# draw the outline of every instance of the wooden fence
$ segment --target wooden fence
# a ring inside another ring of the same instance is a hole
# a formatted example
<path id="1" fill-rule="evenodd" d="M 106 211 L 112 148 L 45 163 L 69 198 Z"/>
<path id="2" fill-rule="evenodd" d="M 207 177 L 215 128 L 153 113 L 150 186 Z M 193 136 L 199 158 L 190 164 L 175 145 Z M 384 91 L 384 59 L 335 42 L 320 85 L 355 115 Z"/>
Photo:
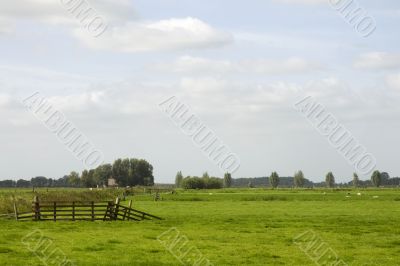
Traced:
<path id="1" fill-rule="evenodd" d="M 14 208 L 16 220 L 52 221 L 93 221 L 100 220 L 104 221 L 127 220 L 139 221 L 144 220 L 157 219 L 161 220 L 161 218 L 132 208 L 132 201 L 129 202 L 129 206 L 124 206 L 120 204 L 120 198 L 116 199 L 115 203 L 111 201 L 103 202 L 96 202 L 92 201 L 88 202 L 40 202 L 37 195 L 32 203 L 32 212 L 19 213 L 16 204 L 14 204 Z"/>

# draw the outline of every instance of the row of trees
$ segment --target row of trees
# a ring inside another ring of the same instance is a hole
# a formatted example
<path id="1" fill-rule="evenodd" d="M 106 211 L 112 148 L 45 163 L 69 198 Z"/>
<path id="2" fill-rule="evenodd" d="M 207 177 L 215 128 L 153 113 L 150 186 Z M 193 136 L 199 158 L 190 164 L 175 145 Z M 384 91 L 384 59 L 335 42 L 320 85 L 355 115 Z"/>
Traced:
<path id="1" fill-rule="evenodd" d="M 230 173 L 225 174 L 223 179 L 216 177 L 210 177 L 207 172 L 203 173 L 202 177 L 192 176 L 188 176 L 184 178 L 182 173 L 180 170 L 176 175 L 175 179 L 175 183 L 176 187 L 178 187 L 188 189 L 219 189 L 223 187 L 227 188 L 231 187 L 233 181 Z"/>
<path id="2" fill-rule="evenodd" d="M 223 187 L 228 188 L 232 186 L 234 182 L 230 173 L 226 173 L 223 179 L 215 177 L 210 177 L 206 171 L 202 177 L 190 176 L 184 177 L 181 171 L 176 174 L 175 181 L 175 186 L 187 189 L 219 188 Z M 381 173 L 378 171 L 374 171 L 371 177 L 371 182 L 375 187 L 379 187 L 383 180 L 389 180 L 389 175 L 386 173 Z M 296 171 L 293 178 L 293 183 L 295 187 L 300 188 L 304 187 L 307 181 L 309 182 L 304 176 L 303 171 Z M 268 179 L 269 183 L 272 188 L 277 188 L 280 183 L 280 178 L 277 172 L 272 172 Z M 334 188 L 336 184 L 334 176 L 332 172 L 328 172 L 325 177 L 325 186 L 329 188 Z M 354 187 L 359 187 L 361 181 L 359 179 L 358 175 L 354 173 L 352 182 Z M 247 187 L 252 187 L 254 186 L 251 180 L 250 180 Z"/>
<path id="3" fill-rule="evenodd" d="M 67 175 L 59 179 L 49 179 L 43 176 L 32 178 L 30 181 L 21 179 L 17 181 L 9 180 L 0 181 L 0 187 L 93 187 L 107 185 L 109 178 L 114 178 L 119 186 L 134 186 L 138 185 L 145 186 L 150 186 L 154 185 L 153 167 L 150 163 L 143 159 L 128 158 L 126 159 L 116 159 L 113 164 L 105 164 L 101 165 L 95 169 L 85 170 L 80 174 L 74 171 Z"/>
<path id="4" fill-rule="evenodd" d="M 294 174 L 294 183 L 295 187 L 304 187 L 305 182 L 306 180 L 302 171 L 299 171 Z M 280 180 L 279 175 L 276 173 L 278 172 L 272 172 L 272 173 L 269 178 L 269 182 L 272 188 L 276 188 L 279 186 Z"/>
<path id="5" fill-rule="evenodd" d="M 32 178 L 29 180 L 20 179 L 16 181 L 12 180 L 6 180 L 0 181 L 0 187 L 9 187 L 7 188 L 14 187 L 26 188 L 31 187 L 72 187 L 73 182 L 71 181 L 69 176 L 67 175 L 61 178 L 57 179 L 48 178 L 41 176 L 36 177 Z"/>
<path id="6" fill-rule="evenodd" d="M 389 177 L 387 173 L 381 173 L 377 170 L 375 171 L 374 171 L 371 177 L 371 183 L 376 187 L 380 187 L 381 184 L 383 179 L 389 179 Z M 299 171 L 295 173 L 294 178 L 294 183 L 295 187 L 303 187 L 306 179 L 305 179 L 303 174 L 302 171 Z M 335 178 L 332 172 L 328 172 L 326 175 L 325 179 L 325 183 L 326 187 L 331 188 L 335 187 Z M 280 178 L 279 180 L 279 176 L 276 172 L 272 172 L 272 173 L 269 178 L 269 182 L 272 188 L 277 188 L 279 184 Z M 360 183 L 359 177 L 358 177 L 357 173 L 353 173 L 353 180 L 352 182 L 354 187 L 358 187 Z"/>

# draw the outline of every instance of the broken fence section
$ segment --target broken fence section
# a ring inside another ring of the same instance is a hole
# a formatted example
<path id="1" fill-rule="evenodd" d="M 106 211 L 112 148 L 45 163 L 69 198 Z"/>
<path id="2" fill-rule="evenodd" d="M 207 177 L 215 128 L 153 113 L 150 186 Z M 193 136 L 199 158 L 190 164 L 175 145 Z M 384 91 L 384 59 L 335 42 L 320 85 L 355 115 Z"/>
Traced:
<path id="1" fill-rule="evenodd" d="M 118 197 L 115 202 L 110 201 L 104 202 L 60 202 L 62 201 L 54 202 L 40 202 L 38 197 L 36 195 L 32 204 L 32 212 L 19 213 L 16 204 L 14 203 L 15 220 L 52 221 L 98 221 L 96 220 L 109 221 L 123 220 L 134 221 L 149 220 L 153 219 L 162 220 L 162 218 L 132 208 L 132 199 L 127 207 L 120 204 L 120 200 Z"/>

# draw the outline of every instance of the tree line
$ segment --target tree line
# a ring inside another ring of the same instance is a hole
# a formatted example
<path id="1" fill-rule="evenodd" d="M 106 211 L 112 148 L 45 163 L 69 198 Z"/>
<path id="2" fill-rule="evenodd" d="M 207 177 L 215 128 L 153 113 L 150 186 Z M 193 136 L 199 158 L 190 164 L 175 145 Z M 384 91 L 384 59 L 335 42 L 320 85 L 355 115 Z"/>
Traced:
<path id="1" fill-rule="evenodd" d="M 371 176 L 370 184 L 376 187 L 380 187 L 383 183 L 387 184 L 390 179 L 389 175 L 385 172 L 382 173 L 375 169 Z M 302 171 L 299 171 L 295 173 L 293 180 L 294 186 L 300 188 L 304 187 L 306 180 Z M 330 188 L 334 188 L 336 185 L 335 178 L 332 172 L 328 172 L 325 177 L 325 187 Z M 279 176 L 276 172 L 272 172 L 268 179 L 271 187 L 276 189 L 279 185 L 280 180 Z M 361 182 L 357 174 L 358 173 L 353 173 L 353 179 L 351 182 L 352 186 L 356 187 L 360 187 L 362 180 Z M 396 185 L 400 185 L 399 181 Z"/>
<path id="2" fill-rule="evenodd" d="M 298 188 L 311 187 L 322 187 L 333 188 L 338 185 L 343 186 L 362 187 L 366 187 L 370 186 L 379 187 L 383 185 L 396 186 L 400 186 L 400 178 L 390 178 L 387 172 L 374 171 L 370 180 L 364 181 L 360 180 L 356 172 L 355 174 L 354 172 L 352 181 L 342 184 L 337 184 L 333 172 L 328 172 L 325 177 L 325 182 L 314 183 L 306 178 L 301 170 L 296 172 L 293 177 L 280 177 L 277 172 L 272 172 L 270 176 L 261 178 L 243 178 L 233 179 L 230 173 L 226 173 L 223 178 L 209 177 L 207 172 L 204 173 L 202 177 L 192 176 L 188 176 L 184 178 L 181 171 L 178 172 L 175 177 L 175 186 L 179 188 L 192 189 L 217 188 L 242 187 L 262 187 L 269 186 L 276 189 L 278 186 L 285 187 L 294 187 Z"/>
<path id="3" fill-rule="evenodd" d="M 8 180 L 0 181 L 0 187 L 86 187 L 107 186 L 109 178 L 114 178 L 117 184 L 122 187 L 129 186 L 150 186 L 154 185 L 153 167 L 150 163 L 143 159 L 128 158 L 115 160 L 113 164 L 103 164 L 94 169 L 85 170 L 80 174 L 74 170 L 70 174 L 58 179 L 47 178 L 42 176 L 32 178 L 29 180 L 19 179 L 18 181 Z"/>

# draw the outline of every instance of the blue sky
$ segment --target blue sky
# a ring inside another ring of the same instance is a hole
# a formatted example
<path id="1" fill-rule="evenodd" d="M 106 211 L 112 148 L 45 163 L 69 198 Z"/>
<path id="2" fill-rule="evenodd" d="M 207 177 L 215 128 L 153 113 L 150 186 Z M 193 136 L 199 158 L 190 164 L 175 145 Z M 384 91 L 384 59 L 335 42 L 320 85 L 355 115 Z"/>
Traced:
<path id="1" fill-rule="evenodd" d="M 119 157 L 138 157 L 148 159 L 155 167 L 156 182 L 172 182 L 176 172 L 180 170 L 186 175 L 199 175 L 205 171 L 217 176 L 222 175 L 218 167 L 203 154 L 158 108 L 157 103 L 174 94 L 188 105 L 241 159 L 241 166 L 234 177 L 264 176 L 275 170 L 282 176 L 292 175 L 296 170 L 302 169 L 306 177 L 314 181 L 322 181 L 327 171 L 333 171 L 338 181 L 348 181 L 355 170 L 292 105 L 298 100 L 310 94 L 325 106 L 377 159 L 377 168 L 395 176 L 400 174 L 396 159 L 399 133 L 400 67 L 399 35 L 400 5 L 398 1 L 359 1 L 353 2 L 375 20 L 376 29 L 369 37 L 362 37 L 330 3 L 336 0 L 204 1 L 148 1 L 110 0 L 86 1 L 109 25 L 102 36 L 94 38 L 60 1 L 42 0 L 22 0 L 14 3 L 6 2 L 0 4 L 0 122 L 2 152 L 0 163 L 0 179 L 28 178 L 40 175 L 57 178 L 73 170 L 81 171 L 85 167 L 21 104 L 21 100 L 37 91 L 48 98 L 52 105 L 64 113 L 104 153 L 107 163 Z"/>

